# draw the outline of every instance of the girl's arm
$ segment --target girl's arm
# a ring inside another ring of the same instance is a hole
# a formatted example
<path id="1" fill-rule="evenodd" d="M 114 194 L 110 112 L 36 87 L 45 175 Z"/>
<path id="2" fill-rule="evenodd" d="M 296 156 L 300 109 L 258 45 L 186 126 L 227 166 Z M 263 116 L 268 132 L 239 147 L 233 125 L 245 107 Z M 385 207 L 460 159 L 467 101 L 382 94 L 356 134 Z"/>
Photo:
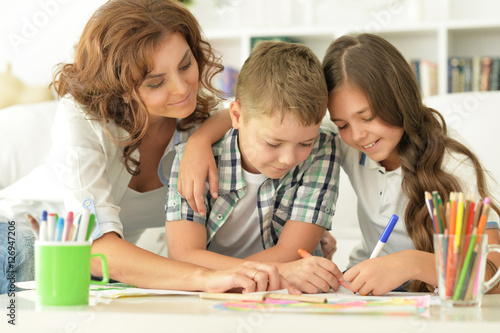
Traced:
<path id="1" fill-rule="evenodd" d="M 226 132 L 231 128 L 231 121 L 228 110 L 224 109 L 210 116 L 190 137 L 187 142 L 180 165 L 177 187 L 180 194 L 186 199 L 193 210 L 203 216 L 205 215 L 206 211 L 204 203 L 204 188 L 206 179 L 208 178 L 210 191 L 213 197 L 217 199 L 218 187 L 218 176 L 217 169 L 212 152 L 211 146 L 223 137 Z"/>
<path id="2" fill-rule="evenodd" d="M 382 295 L 395 289 L 410 280 L 415 279 L 437 286 L 437 274 L 435 268 L 434 254 L 415 250 L 405 250 L 372 259 L 368 259 L 350 268 L 344 275 L 344 279 L 349 282 L 351 291 L 356 292 L 362 295 L 367 295 L 370 293 L 374 295 Z"/>
<path id="3" fill-rule="evenodd" d="M 195 291 L 222 292 L 233 289 L 241 289 L 245 292 L 263 291 L 281 289 L 280 276 L 276 267 L 256 262 L 240 262 L 232 268 L 224 270 L 216 271 L 191 264 L 172 260 L 152 253 L 142 249 L 122 239 L 115 233 L 108 233 L 92 243 L 92 253 L 104 253 L 107 259 L 110 277 L 121 282 L 143 288 L 164 289 Z M 101 276 L 101 265 L 99 259 L 92 259 L 92 275 Z"/>
<path id="4" fill-rule="evenodd" d="M 365 296 L 370 293 L 374 295 L 381 295 L 391 291 L 408 281 L 414 279 L 436 286 L 438 285 L 434 254 L 422 251 L 412 250 L 405 250 L 380 257 L 366 260 L 349 269 L 344 275 L 344 279 L 351 283 L 351 290 Z M 500 244 L 500 238 L 498 229 L 490 229 L 486 231 L 489 244 Z M 500 254 L 494 252 L 488 255 L 488 259 L 498 268 L 500 264 Z M 494 273 L 490 269 L 486 269 L 485 281 L 492 277 Z M 500 284 L 488 292 L 489 293 L 500 293 Z"/>
<path id="5" fill-rule="evenodd" d="M 488 244 L 495 244 L 500 245 L 500 231 L 497 229 L 489 229 L 484 232 L 488 235 Z M 495 267 L 497 271 L 500 266 L 500 254 L 497 252 L 493 252 L 488 255 L 488 258 Z M 485 280 L 489 279 L 497 272 L 491 269 L 493 268 L 486 265 L 486 273 Z M 500 293 L 500 283 L 499 283 L 492 289 L 487 293 L 492 293 L 496 294 Z"/>
<path id="6" fill-rule="evenodd" d="M 284 227 L 277 245 L 246 258 L 245 260 L 260 261 L 277 266 L 280 273 L 293 285 L 300 290 L 309 293 L 326 292 L 331 288 L 338 291 L 339 285 L 338 281 L 342 280 L 342 274 L 335 264 L 326 258 L 314 257 L 301 259 L 296 250 L 302 248 L 312 253 L 319 242 L 324 229 L 321 227 L 307 223 L 295 221 L 287 221 Z M 227 268 L 241 264 L 244 260 L 223 255 L 206 250 L 206 231 L 204 226 L 198 223 L 184 220 L 166 222 L 166 230 L 169 258 L 180 260 L 216 269 Z"/>

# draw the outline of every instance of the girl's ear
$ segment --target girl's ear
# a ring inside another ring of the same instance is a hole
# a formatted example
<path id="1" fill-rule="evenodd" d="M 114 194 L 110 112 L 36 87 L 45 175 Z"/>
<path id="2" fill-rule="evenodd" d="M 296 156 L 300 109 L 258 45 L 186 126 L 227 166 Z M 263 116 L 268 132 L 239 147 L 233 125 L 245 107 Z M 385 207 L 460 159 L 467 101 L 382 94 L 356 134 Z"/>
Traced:
<path id="1" fill-rule="evenodd" d="M 232 101 L 229 107 L 229 111 L 232 123 L 232 127 L 236 129 L 239 129 L 241 122 L 241 105 L 239 101 Z"/>

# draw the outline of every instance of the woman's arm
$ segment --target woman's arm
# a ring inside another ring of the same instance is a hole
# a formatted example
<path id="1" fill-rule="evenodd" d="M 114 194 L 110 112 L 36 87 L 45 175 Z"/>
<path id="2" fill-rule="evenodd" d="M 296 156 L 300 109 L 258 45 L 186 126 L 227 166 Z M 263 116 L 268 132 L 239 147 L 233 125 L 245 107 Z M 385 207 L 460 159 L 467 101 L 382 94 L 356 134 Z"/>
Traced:
<path id="1" fill-rule="evenodd" d="M 206 179 L 208 178 L 210 191 L 212 197 L 217 198 L 218 192 L 218 175 L 211 147 L 214 143 L 221 139 L 224 135 L 231 127 L 231 121 L 228 110 L 224 109 L 210 116 L 191 136 L 187 142 L 180 165 L 177 188 L 180 194 L 186 199 L 193 210 L 203 216 L 205 215 L 206 211 L 204 203 L 204 188 Z"/>
<path id="2" fill-rule="evenodd" d="M 110 278 L 135 286 L 145 288 L 182 290 L 195 291 L 222 292 L 233 289 L 241 289 L 245 292 L 275 290 L 285 286 L 280 281 L 280 276 L 276 267 L 256 262 L 240 262 L 233 268 L 217 271 L 182 262 L 175 261 L 152 253 L 142 249 L 122 239 L 116 233 L 108 233 L 92 243 L 92 253 L 103 253 L 107 259 Z M 101 276 L 101 265 L 99 259 L 92 259 L 92 275 Z"/>

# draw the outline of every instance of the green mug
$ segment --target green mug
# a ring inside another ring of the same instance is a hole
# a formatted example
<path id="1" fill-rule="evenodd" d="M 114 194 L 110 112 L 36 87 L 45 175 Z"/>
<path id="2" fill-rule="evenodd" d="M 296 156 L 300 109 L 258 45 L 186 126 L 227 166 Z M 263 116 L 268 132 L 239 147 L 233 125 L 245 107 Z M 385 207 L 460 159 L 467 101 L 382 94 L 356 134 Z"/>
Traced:
<path id="1" fill-rule="evenodd" d="M 103 276 L 102 281 L 92 281 L 93 284 L 103 285 L 109 283 L 109 278 L 106 259 L 103 254 L 90 254 L 91 242 L 81 242 L 35 241 L 35 274 L 37 301 L 38 305 L 45 305 L 49 306 L 58 305 L 88 305 L 89 297 L 89 286 L 91 281 L 90 264 L 91 257 L 100 257 L 101 261 Z"/>

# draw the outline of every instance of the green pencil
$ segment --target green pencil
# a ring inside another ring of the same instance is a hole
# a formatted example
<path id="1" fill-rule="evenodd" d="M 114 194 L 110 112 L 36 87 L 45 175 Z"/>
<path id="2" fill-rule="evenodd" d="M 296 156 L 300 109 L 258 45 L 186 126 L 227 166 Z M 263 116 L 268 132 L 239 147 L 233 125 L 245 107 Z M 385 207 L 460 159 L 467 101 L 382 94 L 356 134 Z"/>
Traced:
<path id="1" fill-rule="evenodd" d="M 477 233 L 477 228 L 474 228 L 469 245 L 465 259 L 459 278 L 454 294 L 453 298 L 454 300 L 458 300 L 461 294 L 461 291 L 464 285 L 468 269 L 470 265 L 472 254 L 474 251 L 477 236 L 476 231 Z"/>

